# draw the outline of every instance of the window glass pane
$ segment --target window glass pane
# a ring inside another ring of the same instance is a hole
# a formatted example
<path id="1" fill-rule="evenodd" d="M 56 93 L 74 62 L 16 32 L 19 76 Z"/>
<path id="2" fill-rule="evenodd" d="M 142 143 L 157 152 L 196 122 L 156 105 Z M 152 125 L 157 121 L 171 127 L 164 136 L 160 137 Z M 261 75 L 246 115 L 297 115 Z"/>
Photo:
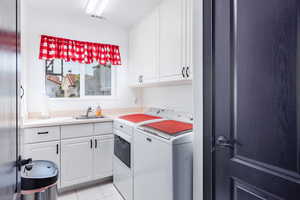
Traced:
<path id="1" fill-rule="evenodd" d="M 80 97 L 80 65 L 79 63 L 71 62 L 64 62 L 60 60 L 55 60 L 51 61 L 46 61 L 46 92 L 48 96 L 53 98 L 64 97 Z"/>
<path id="2" fill-rule="evenodd" d="M 90 96 L 96 96 L 94 95 L 103 96 L 110 96 L 112 92 L 111 91 L 111 65 L 100 65 L 96 63 L 92 64 L 86 65 L 85 70 L 85 95 Z"/>

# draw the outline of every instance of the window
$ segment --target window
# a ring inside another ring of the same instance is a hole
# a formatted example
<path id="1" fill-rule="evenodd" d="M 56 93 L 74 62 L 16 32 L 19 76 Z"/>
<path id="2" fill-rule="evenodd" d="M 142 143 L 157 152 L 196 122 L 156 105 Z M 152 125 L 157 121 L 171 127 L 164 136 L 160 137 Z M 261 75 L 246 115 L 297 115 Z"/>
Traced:
<path id="1" fill-rule="evenodd" d="M 111 94 L 111 66 L 105 66 L 97 64 L 90 64 L 85 66 L 85 95 L 88 96 L 110 96 Z"/>
<path id="2" fill-rule="evenodd" d="M 112 96 L 112 74 L 111 65 L 101 65 L 97 63 L 89 64 L 82 64 L 74 62 L 66 62 L 62 60 L 47 60 L 45 63 L 46 79 L 45 77 L 46 93 L 50 98 L 75 98 L 97 96 Z"/>

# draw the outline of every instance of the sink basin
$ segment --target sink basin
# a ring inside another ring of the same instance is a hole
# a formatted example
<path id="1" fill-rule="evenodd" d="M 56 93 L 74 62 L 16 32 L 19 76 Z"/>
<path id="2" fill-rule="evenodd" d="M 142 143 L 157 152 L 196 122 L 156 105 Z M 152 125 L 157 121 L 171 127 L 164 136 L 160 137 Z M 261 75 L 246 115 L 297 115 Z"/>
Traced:
<path id="1" fill-rule="evenodd" d="M 96 116 L 91 116 L 81 115 L 74 118 L 78 120 L 87 119 L 96 119 L 105 118 L 105 116 L 98 117 Z"/>

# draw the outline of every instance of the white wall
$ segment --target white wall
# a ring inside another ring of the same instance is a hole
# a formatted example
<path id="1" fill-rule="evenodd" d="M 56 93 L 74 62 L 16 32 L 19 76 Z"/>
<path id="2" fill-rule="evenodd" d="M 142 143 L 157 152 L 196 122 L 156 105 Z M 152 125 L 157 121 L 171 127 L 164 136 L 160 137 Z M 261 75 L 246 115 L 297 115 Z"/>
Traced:
<path id="1" fill-rule="evenodd" d="M 27 112 L 41 112 L 45 106 L 43 90 L 45 82 L 44 71 L 44 61 L 38 60 L 39 50 L 40 35 L 45 34 L 77 40 L 115 44 L 120 46 L 122 60 L 123 66 L 116 66 L 117 70 L 116 76 L 117 78 L 117 95 L 115 99 L 111 99 L 69 100 L 60 100 L 48 101 L 48 107 L 50 111 L 63 110 L 77 110 L 86 109 L 89 105 L 101 104 L 103 108 L 119 108 L 136 107 L 135 100 L 135 91 L 129 88 L 127 79 L 128 75 L 127 57 L 128 53 L 128 33 L 127 31 L 113 25 L 106 21 L 102 21 L 85 16 L 85 17 L 68 16 L 68 15 L 56 17 L 55 12 L 51 11 L 48 13 L 39 13 L 38 9 L 33 10 L 24 3 L 22 5 L 22 19 L 21 23 L 22 39 L 21 43 L 22 47 L 22 72 L 23 82 L 25 89 L 25 100 L 26 102 L 24 106 Z"/>
<path id="2" fill-rule="evenodd" d="M 23 105 L 24 112 L 42 112 L 45 104 L 45 99 L 43 94 L 45 81 L 44 68 L 44 61 L 38 59 L 39 49 L 40 35 L 45 34 L 78 40 L 87 41 L 108 43 L 120 45 L 123 66 L 116 66 L 117 72 L 117 95 L 115 99 L 100 99 L 78 100 L 71 99 L 57 100 L 51 100 L 46 103 L 50 111 L 75 110 L 83 110 L 92 105 L 100 104 L 104 109 L 115 108 L 124 108 L 141 106 L 146 107 L 156 107 L 169 108 L 184 111 L 193 112 L 193 98 L 192 85 L 172 86 L 146 88 L 142 90 L 143 99 L 136 100 L 140 94 L 137 89 L 132 89 L 128 87 L 129 80 L 128 61 L 129 38 L 127 30 L 115 26 L 106 21 L 102 21 L 81 15 L 76 18 L 76 15 L 68 16 L 56 16 L 55 12 L 41 13 L 37 10 L 33 9 L 23 2 L 21 15 L 22 47 L 22 80 L 25 90 L 25 102 Z"/>
<path id="3" fill-rule="evenodd" d="M 190 85 L 170 86 L 161 87 L 145 88 L 143 91 L 143 106 L 146 107 L 157 107 L 173 109 L 180 111 L 193 112 L 193 89 L 191 83 Z"/>

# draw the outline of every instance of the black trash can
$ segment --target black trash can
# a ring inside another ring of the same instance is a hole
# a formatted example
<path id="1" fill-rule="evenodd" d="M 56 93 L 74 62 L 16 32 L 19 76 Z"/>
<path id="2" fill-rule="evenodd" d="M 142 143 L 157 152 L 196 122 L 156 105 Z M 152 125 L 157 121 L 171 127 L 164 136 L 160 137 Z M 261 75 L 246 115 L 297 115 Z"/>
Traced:
<path id="1" fill-rule="evenodd" d="M 36 160 L 22 167 L 21 172 L 21 192 L 22 200 L 57 200 L 57 191 L 58 169 L 56 164 L 50 161 Z"/>

